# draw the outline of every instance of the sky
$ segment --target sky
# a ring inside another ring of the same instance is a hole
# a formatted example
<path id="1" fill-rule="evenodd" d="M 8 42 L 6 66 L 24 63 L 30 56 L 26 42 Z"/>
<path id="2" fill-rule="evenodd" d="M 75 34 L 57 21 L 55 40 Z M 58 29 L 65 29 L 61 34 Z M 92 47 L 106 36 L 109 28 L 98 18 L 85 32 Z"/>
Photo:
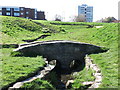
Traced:
<path id="1" fill-rule="evenodd" d="M 109 16 L 113 17 L 112 16 L 116 18 L 117 20 L 118 18 L 118 3 L 120 0 L 0 0 L 0 6 L 16 6 L 23 7 L 36 8 L 38 10 L 45 11 L 46 19 L 50 20 L 54 20 L 56 14 L 62 16 L 64 21 L 68 21 L 72 20 L 73 17 L 78 15 L 78 5 L 87 4 L 89 6 L 93 6 L 93 21 L 96 21 L 101 19 L 102 18 L 109 17 Z"/>

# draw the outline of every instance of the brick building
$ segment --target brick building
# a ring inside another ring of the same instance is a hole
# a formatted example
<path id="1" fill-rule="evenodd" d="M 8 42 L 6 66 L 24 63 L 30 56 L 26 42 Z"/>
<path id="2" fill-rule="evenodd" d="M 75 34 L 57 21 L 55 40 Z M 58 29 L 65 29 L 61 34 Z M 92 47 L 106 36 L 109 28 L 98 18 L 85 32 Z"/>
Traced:
<path id="1" fill-rule="evenodd" d="M 21 17 L 29 19 L 38 20 L 45 20 L 45 16 L 44 11 L 37 11 L 37 9 L 32 8 L 18 7 L 0 7 L 0 15 L 8 16 Z"/>

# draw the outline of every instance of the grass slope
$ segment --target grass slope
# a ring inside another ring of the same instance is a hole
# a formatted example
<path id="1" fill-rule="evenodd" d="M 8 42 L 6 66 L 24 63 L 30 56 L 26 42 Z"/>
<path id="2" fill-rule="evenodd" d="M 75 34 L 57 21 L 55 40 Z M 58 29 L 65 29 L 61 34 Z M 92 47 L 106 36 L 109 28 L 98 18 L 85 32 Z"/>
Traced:
<path id="1" fill-rule="evenodd" d="M 35 58 L 34 56 L 34 58 L 28 57 L 13 57 L 12 58 L 11 53 L 13 49 L 14 48 L 8 48 L 10 49 L 3 48 L 2 51 L 2 61 L 1 59 L 2 65 L 2 71 L 1 69 L 2 76 L 0 77 L 1 81 L 0 79 L 1 83 L 1 87 L 4 87 L 5 88 L 14 83 L 18 81 L 20 81 L 24 80 L 24 79 L 29 77 L 33 75 L 39 70 L 40 70 L 41 66 L 42 68 L 44 64 L 45 64 L 43 59 L 40 56 Z"/>
<path id="2" fill-rule="evenodd" d="M 1 25 L 2 25 L 0 34 L 5 38 L 2 38 L 1 42 L 0 40 L 0 43 L 6 44 L 4 43 L 16 43 L 14 44 L 19 43 L 17 44 L 22 43 L 24 42 L 21 40 L 33 39 L 37 38 L 42 35 L 44 34 L 48 34 L 43 32 L 48 31 L 49 34 L 49 32 L 51 33 L 55 33 L 59 31 L 60 29 L 60 28 L 55 26 L 51 27 L 50 26 L 48 23 L 47 25 L 45 26 L 49 28 L 45 30 L 43 26 L 41 26 L 45 23 L 43 22 L 42 21 L 42 25 L 39 25 L 32 21 L 33 20 L 22 18 L 16 17 L 0 16 Z"/>
<path id="3" fill-rule="evenodd" d="M 2 32 L 1 32 L 3 39 L 2 37 L 2 42 L 0 42 L 1 43 L 18 43 L 22 42 L 22 39 L 32 38 L 36 38 L 36 36 L 40 36 L 41 34 L 42 27 L 41 26 L 34 23 L 30 20 L 22 18 L 14 17 L 12 17 L 0 16 L 2 23 L 1 22 L 2 26 L 2 30 L 1 28 Z"/>
<path id="4" fill-rule="evenodd" d="M 51 36 L 47 37 L 44 39 L 43 39 L 39 41 L 54 40 L 70 40 L 75 41 L 88 43 L 109 48 L 109 52 L 91 55 L 90 56 L 94 59 L 94 63 L 96 63 L 100 68 L 102 70 L 103 80 L 101 85 L 100 88 L 117 88 L 118 86 L 118 42 L 117 44 L 118 38 L 118 25 L 115 23 L 90 23 L 68 22 L 64 22 L 46 21 L 36 20 L 34 21 L 38 23 L 35 23 L 31 20 L 27 20 L 25 25 L 26 26 L 27 26 L 26 24 L 34 23 L 34 25 L 37 25 L 33 28 L 35 28 L 39 27 L 39 29 L 32 29 L 32 30 L 18 24 L 17 23 L 16 28 L 13 24 L 14 27 L 10 28 L 7 26 L 9 26 L 8 22 L 9 24 L 13 18 L 14 17 L 2 17 L 3 19 L 1 20 L 8 20 L 5 18 L 9 18 L 8 21 L 4 22 L 2 21 L 3 23 L 2 32 L 1 32 L 3 36 L 2 39 L 4 41 L 0 42 L 1 43 L 23 43 L 21 40 L 23 39 L 34 38 L 40 35 L 41 34 L 43 34 L 44 28 L 47 28 L 47 30 L 53 30 L 59 31 L 59 33 L 51 33 Z M 82 81 L 84 81 L 86 80 L 84 75 L 86 74 L 86 71 L 82 71 L 84 72 L 79 72 L 78 76 L 76 76 L 76 79 L 74 83 L 73 88 L 75 87 L 80 88 L 81 84 L 76 81 L 80 81 L 81 77 L 82 77 Z M 86 28 L 89 23 L 89 25 L 100 26 L 104 26 L 101 28 L 94 28 L 96 27 L 90 28 Z M 9 66 L 9 59 L 5 59 L 7 63 L 5 64 Z M 9 54 L 8 53 L 8 58 L 11 58 L 11 61 L 14 60 L 13 57 L 9 56 Z M 6 53 L 10 52 L 11 49 L 8 49 L 8 51 L 5 50 Z M 60 32 L 61 29 L 63 29 L 66 31 L 64 32 Z M 90 70 L 88 77 L 92 76 L 90 73 L 91 72 Z M 14 18 L 14 20 L 17 20 L 19 18 Z M 23 61 L 23 57 L 18 57 L 21 58 Z M 19 23 L 19 20 L 15 22 Z M 3 56 L 4 59 L 7 56 Z M 8 30 L 7 32 L 5 31 Z M 21 19 L 20 17 L 19 19 Z M 25 20 L 27 19 L 23 19 Z M 30 57 L 29 59 L 31 59 Z M 9 73 L 8 75 L 10 75 Z M 78 78 L 79 80 L 77 80 Z M 8 82 L 7 80 L 6 82 Z M 29 27 L 29 24 L 28 26 Z M 20 29 L 21 28 L 23 29 Z M 88 79 L 89 81 L 89 78 Z"/>
<path id="5" fill-rule="evenodd" d="M 102 26 L 104 27 L 100 28 L 85 28 L 80 26 L 68 25 L 58 25 L 60 26 L 66 30 L 68 32 L 66 33 L 61 33 L 53 35 L 51 37 L 43 39 L 46 40 L 70 40 L 82 42 L 94 44 L 99 46 L 103 46 L 109 48 L 109 51 L 105 53 L 96 54 L 92 55 L 89 55 L 94 59 L 94 63 L 95 63 L 101 68 L 103 76 L 103 80 L 101 85 L 100 88 L 117 88 L 118 86 L 118 27 L 117 23 L 103 23 Z M 97 23 L 98 26 L 102 25 L 98 23 Z M 76 82 L 74 83 L 78 84 L 78 82 Z M 84 74 L 86 74 L 85 72 Z M 79 75 L 78 76 L 79 78 Z M 75 84 L 74 85 L 75 87 Z"/>

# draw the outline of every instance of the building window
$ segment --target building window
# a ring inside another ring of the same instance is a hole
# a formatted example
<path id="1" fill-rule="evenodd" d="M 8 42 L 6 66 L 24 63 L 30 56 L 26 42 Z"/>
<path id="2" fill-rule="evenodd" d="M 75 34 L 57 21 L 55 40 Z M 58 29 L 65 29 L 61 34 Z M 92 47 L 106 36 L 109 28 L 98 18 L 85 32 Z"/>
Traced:
<path id="1" fill-rule="evenodd" d="M 37 10 L 35 10 L 35 18 L 37 18 Z"/>
<path id="2" fill-rule="evenodd" d="M 14 11 L 19 11 L 19 8 L 14 8 Z"/>
<path id="3" fill-rule="evenodd" d="M 86 7 L 82 7 L 80 8 L 84 8 Z"/>
<path id="4" fill-rule="evenodd" d="M 20 14 L 23 15 L 23 13 Z"/>
<path id="5" fill-rule="evenodd" d="M 22 7 L 21 10 L 24 10 Z"/>
<path id="6" fill-rule="evenodd" d="M 26 14 L 29 14 L 29 12 L 26 12 Z"/>
<path id="7" fill-rule="evenodd" d="M 6 15 L 10 15 L 10 12 L 7 12 Z"/>
<path id="8" fill-rule="evenodd" d="M 14 16 L 20 16 L 20 14 L 18 13 L 14 13 Z"/>
<path id="9" fill-rule="evenodd" d="M 10 11 L 10 8 L 6 8 L 7 11 Z"/>

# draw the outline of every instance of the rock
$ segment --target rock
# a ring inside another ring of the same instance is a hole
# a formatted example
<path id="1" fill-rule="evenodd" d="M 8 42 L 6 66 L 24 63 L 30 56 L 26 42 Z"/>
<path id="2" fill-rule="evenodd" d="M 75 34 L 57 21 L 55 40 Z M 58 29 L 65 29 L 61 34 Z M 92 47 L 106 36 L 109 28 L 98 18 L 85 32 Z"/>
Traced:
<path id="1" fill-rule="evenodd" d="M 67 87 L 72 83 L 75 81 L 73 80 L 68 80 L 66 84 L 66 88 Z"/>
<path id="2" fill-rule="evenodd" d="M 81 84 L 86 85 L 91 85 L 95 83 L 92 81 L 88 82 L 84 82 Z"/>
<path id="3" fill-rule="evenodd" d="M 93 64 L 93 60 L 89 58 L 88 57 L 87 55 L 86 62 L 86 68 L 88 69 L 90 65 L 90 68 L 94 70 L 96 72 L 92 74 L 94 75 L 92 76 L 96 76 L 94 77 L 96 78 L 94 82 L 83 82 L 83 85 L 87 85 L 92 84 L 91 87 L 88 88 L 97 88 L 98 88 L 102 81 L 102 76 L 101 71 L 97 66 L 96 64 Z M 90 89 L 88 89 L 88 90 L 89 90 Z"/>
<path id="4" fill-rule="evenodd" d="M 17 83 L 13 85 L 13 88 L 19 88 L 24 84 L 21 82 L 17 82 Z"/>
<path id="5" fill-rule="evenodd" d="M 93 69 L 94 71 L 98 71 L 98 67 L 96 66 L 94 66 Z"/>
<path id="6" fill-rule="evenodd" d="M 102 77 L 100 76 L 96 76 L 95 82 L 101 82 L 102 81 Z"/>
<path id="7" fill-rule="evenodd" d="M 9 87 L 8 90 L 15 90 L 15 88 L 11 87 Z"/>
<path id="8" fill-rule="evenodd" d="M 79 73 L 75 72 L 74 71 L 73 76 L 78 75 L 78 74 Z"/>
<path id="9" fill-rule="evenodd" d="M 89 88 L 98 88 L 101 83 L 95 83 Z"/>
<path id="10" fill-rule="evenodd" d="M 96 78 L 96 76 L 102 76 L 102 74 L 100 73 L 95 73 L 93 74 Z"/>
<path id="11" fill-rule="evenodd" d="M 98 69 L 97 68 L 96 73 L 100 73 L 101 71 L 102 70 Z"/>

